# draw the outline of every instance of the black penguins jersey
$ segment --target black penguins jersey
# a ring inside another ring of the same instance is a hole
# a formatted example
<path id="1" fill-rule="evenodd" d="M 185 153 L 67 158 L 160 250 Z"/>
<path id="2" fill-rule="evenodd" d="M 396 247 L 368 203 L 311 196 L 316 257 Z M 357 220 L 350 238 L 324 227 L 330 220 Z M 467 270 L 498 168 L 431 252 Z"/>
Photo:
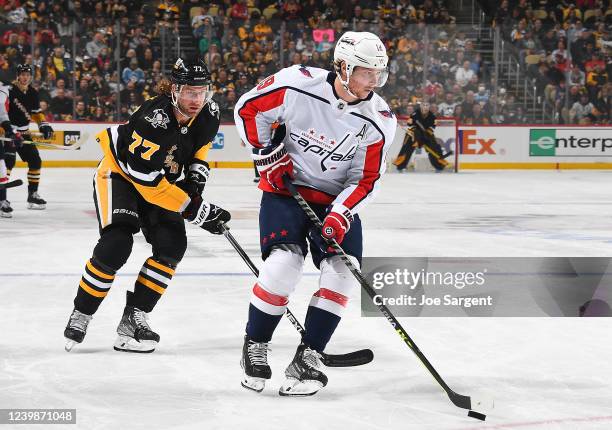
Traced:
<path id="1" fill-rule="evenodd" d="M 186 193 L 174 184 L 193 162 L 204 161 L 218 130 L 220 121 L 218 105 L 212 99 L 193 119 L 181 126 L 176 119 L 170 97 L 162 95 L 146 101 L 130 118 L 126 124 L 109 128 L 100 133 L 96 136 L 105 154 L 105 165 L 109 165 L 111 171 L 119 174 L 132 183 L 139 193 L 149 202 L 169 210 L 177 212 L 183 211 L 190 201 Z"/>
<path id="2" fill-rule="evenodd" d="M 415 110 L 410 116 L 412 122 L 410 125 L 411 128 L 417 127 L 417 121 L 422 125 L 425 130 L 432 133 L 436 126 L 436 117 L 434 113 L 428 112 L 425 116 L 420 109 Z"/>
<path id="3" fill-rule="evenodd" d="M 30 84 L 25 91 L 21 90 L 17 84 L 12 84 L 9 90 L 9 118 L 11 123 L 16 130 L 20 132 L 28 132 L 30 122 L 35 122 L 40 124 L 44 121 L 44 117 L 41 112 L 39 101 L 38 91 L 33 88 Z"/>

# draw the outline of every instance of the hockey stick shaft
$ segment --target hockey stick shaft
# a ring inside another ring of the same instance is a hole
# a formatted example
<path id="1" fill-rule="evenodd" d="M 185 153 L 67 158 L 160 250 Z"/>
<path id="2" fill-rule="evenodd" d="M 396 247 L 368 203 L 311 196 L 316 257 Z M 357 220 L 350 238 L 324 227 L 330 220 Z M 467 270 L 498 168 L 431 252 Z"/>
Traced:
<path id="1" fill-rule="evenodd" d="M 345 354 L 330 354 L 322 353 L 322 360 L 325 365 L 329 367 L 348 367 L 362 365 L 371 362 L 373 358 L 372 350 L 367 349 L 360 350 Z M 223 234 L 256 277 L 259 277 L 259 270 L 231 233 L 226 225 L 222 223 Z M 299 321 L 287 307 L 285 314 L 296 330 L 303 336 L 306 331 Z"/>
<path id="2" fill-rule="evenodd" d="M 460 395 L 452 390 L 429 361 L 399 322 L 387 307 L 382 303 L 376 305 L 380 311 L 393 327 L 397 333 L 404 342 L 414 353 L 434 378 L 445 391 L 452 403 L 458 407 L 471 410 L 473 406 L 479 406 L 468 396 Z M 328 244 L 334 250 L 358 281 L 361 286 L 372 299 L 376 296 L 376 292 L 346 254 L 335 239 L 329 240 L 325 239 Z M 304 211 L 315 227 L 321 231 L 323 226 L 321 221 L 305 200 L 298 192 L 295 186 L 286 174 L 283 178 L 284 184 L 287 189 Z"/>
<path id="3" fill-rule="evenodd" d="M 20 144 L 32 145 L 43 148 L 62 150 L 75 150 L 81 147 L 85 142 L 87 138 L 87 135 L 83 135 L 83 137 L 73 144 L 69 145 L 59 145 L 51 143 L 27 140 L 23 140 L 18 142 Z M 15 139 L 3 137 L 0 137 L 0 141 L 6 141 L 11 142 L 15 141 Z"/>

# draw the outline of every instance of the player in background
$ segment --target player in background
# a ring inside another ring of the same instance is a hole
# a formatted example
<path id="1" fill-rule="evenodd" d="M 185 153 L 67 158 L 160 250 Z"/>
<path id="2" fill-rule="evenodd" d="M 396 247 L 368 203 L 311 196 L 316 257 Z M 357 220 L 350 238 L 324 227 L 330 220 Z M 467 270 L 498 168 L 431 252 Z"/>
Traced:
<path id="1" fill-rule="evenodd" d="M 46 121 L 40 109 L 38 91 L 31 86 L 32 76 L 32 66 L 20 63 L 17 67 L 17 77 L 9 91 L 9 118 L 16 136 L 14 143 L 14 150 L 5 152 L 7 172 L 9 176 L 15 164 L 15 151 L 28 166 L 28 189 L 27 208 L 41 210 L 46 208 L 46 201 L 40 197 L 38 191 L 42 164 L 39 152 L 35 145 L 21 145 L 20 140 L 31 140 L 29 125 L 32 121 L 37 123 L 40 132 L 44 139 L 50 139 L 53 135 L 53 129 Z M 6 190 L 0 190 L 0 201 L 6 201 Z"/>
<path id="2" fill-rule="evenodd" d="M 11 125 L 8 114 L 9 98 L 9 87 L 4 85 L 0 80 L 0 138 L 12 139 L 15 137 Z M 13 142 L 1 140 L 0 143 L 0 184 L 6 184 L 9 180 L 5 160 L 5 148 L 13 149 Z M 11 208 L 10 203 L 6 199 L 6 194 L 2 200 L 0 200 L 0 217 L 7 218 L 11 218 L 13 209 Z"/>
<path id="3" fill-rule="evenodd" d="M 442 148 L 436 140 L 434 133 L 436 126 L 436 117 L 434 113 L 430 111 L 430 106 L 428 102 L 422 102 L 409 117 L 407 121 L 408 126 L 401 149 L 394 163 L 400 173 L 406 168 L 415 149 L 425 147 L 431 164 L 437 172 L 442 171 L 449 163 L 444 158 Z"/>
<path id="4" fill-rule="evenodd" d="M 141 228 L 146 239 L 152 245 L 152 255 L 144 263 L 135 283 L 134 291 L 128 291 L 123 315 L 117 329 L 118 337 L 114 346 L 115 350 L 137 352 L 152 352 L 161 337 L 148 326 L 147 318 L 166 289 L 186 249 L 187 243 L 184 220 L 215 234 L 222 234 L 219 224 L 230 220 L 229 212 L 203 200 L 202 194 L 209 175 L 209 166 L 205 160 L 219 127 L 219 107 L 212 99 L 210 74 L 203 60 L 184 61 L 179 58 L 172 69 L 171 82 L 163 79 L 157 90 L 162 94 L 147 101 L 132 115 L 126 124 L 105 129 L 95 137 L 105 153 L 94 176 L 94 200 L 99 224 L 100 238 L 86 264 L 74 301 L 74 308 L 64 333 L 68 352 L 76 343 L 82 342 L 90 321 L 110 289 L 117 271 L 125 264 L 131 253 L 134 236 Z M 179 180 L 184 172 L 185 179 Z"/>
<path id="5" fill-rule="evenodd" d="M 322 372 L 320 357 L 336 328 L 347 305 L 349 294 L 358 284 L 345 265 L 323 242 L 322 236 L 338 241 L 356 265 L 362 257 L 362 228 L 358 213 L 372 201 L 380 185 L 380 179 L 385 170 L 385 156 L 394 138 L 397 121 L 387 104 L 374 90 L 386 83 L 388 59 L 384 45 L 376 35 L 366 32 L 346 32 L 339 40 L 334 51 L 334 71 L 296 65 L 279 71 L 242 96 L 235 107 L 235 121 L 242 139 L 253 147 L 253 159 L 261 175 L 259 188 L 263 190 L 259 218 L 261 251 L 264 262 L 250 300 L 241 364 L 244 370 L 242 386 L 260 392 L 271 375 L 267 354 L 272 336 L 300 279 L 309 244 L 315 266 L 320 269 L 319 288 L 310 301 L 305 321 L 305 333 L 292 361 L 285 371 L 286 380 L 278 392 L 282 395 L 312 395 L 327 384 L 327 376 Z M 284 187 L 282 177 L 289 174 L 301 194 L 324 221 L 323 231 L 316 231 L 302 210 Z"/>

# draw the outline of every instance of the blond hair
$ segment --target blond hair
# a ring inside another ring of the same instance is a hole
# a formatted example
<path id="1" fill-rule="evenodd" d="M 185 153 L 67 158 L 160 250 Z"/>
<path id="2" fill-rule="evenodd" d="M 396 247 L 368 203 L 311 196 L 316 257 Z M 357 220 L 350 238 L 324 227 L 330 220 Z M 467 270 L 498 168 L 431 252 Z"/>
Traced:
<path id="1" fill-rule="evenodd" d="M 157 84 L 155 88 L 155 91 L 159 94 L 165 95 L 167 96 L 171 96 L 172 88 L 172 82 L 166 78 L 162 78 Z"/>

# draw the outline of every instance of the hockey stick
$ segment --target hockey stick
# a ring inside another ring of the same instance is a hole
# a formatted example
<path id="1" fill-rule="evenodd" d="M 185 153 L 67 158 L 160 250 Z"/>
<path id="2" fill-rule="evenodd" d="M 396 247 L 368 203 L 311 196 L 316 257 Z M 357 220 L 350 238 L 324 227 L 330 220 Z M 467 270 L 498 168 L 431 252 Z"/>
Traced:
<path id="1" fill-rule="evenodd" d="M 352 367 L 367 364 L 373 360 L 373 353 L 369 348 L 360 350 L 344 354 L 331 354 L 321 353 L 321 360 L 326 367 Z M 259 276 L 259 270 L 252 261 L 231 233 L 226 224 L 221 224 L 223 234 L 256 277 Z M 302 336 L 305 332 L 304 328 L 291 311 L 287 307 L 285 314 L 292 324 Z"/>
<path id="2" fill-rule="evenodd" d="M 493 402 L 482 399 L 478 400 L 474 400 L 469 396 L 461 395 L 452 390 L 421 351 L 388 308 L 383 304 L 376 304 L 379 310 L 391 324 L 400 337 L 406 344 L 411 349 L 434 378 L 445 391 L 453 404 L 458 407 L 469 410 L 468 416 L 482 420 L 486 419 L 486 415 L 471 410 L 477 408 L 489 409 L 493 407 Z M 376 295 L 375 291 L 355 265 L 351 261 L 347 255 L 340 246 L 334 239 L 330 240 L 323 238 L 327 243 L 340 257 L 368 295 L 373 299 Z M 285 186 L 306 214 L 315 227 L 322 231 L 323 225 L 319 218 L 305 200 L 298 192 L 295 186 L 286 174 L 283 178 Z"/>
<path id="3" fill-rule="evenodd" d="M 66 150 L 75 150 L 81 147 L 86 141 L 88 137 L 87 134 L 83 134 L 81 138 L 72 145 L 59 145 L 51 143 L 38 141 L 24 140 L 17 143 L 20 144 L 34 145 L 38 147 L 51 149 Z M 12 142 L 16 140 L 14 139 L 4 137 L 0 137 L 0 141 L 10 141 Z"/>
<path id="4" fill-rule="evenodd" d="M 455 153 L 454 152 L 453 150 L 449 150 L 449 151 L 441 155 L 437 154 L 432 148 L 431 149 L 427 143 L 424 143 L 423 146 L 424 146 L 426 151 L 446 166 L 448 162 L 444 160 Z M 420 122 L 421 121 L 416 120 L 415 122 L 424 133 L 428 133 L 427 132 L 424 127 Z M 405 132 L 408 132 L 408 128 L 400 126 Z"/>
<path id="5" fill-rule="evenodd" d="M 0 184 L 0 190 L 2 190 L 19 186 L 23 184 L 23 182 L 21 179 L 17 179 L 17 180 L 10 181 L 2 184 Z"/>

